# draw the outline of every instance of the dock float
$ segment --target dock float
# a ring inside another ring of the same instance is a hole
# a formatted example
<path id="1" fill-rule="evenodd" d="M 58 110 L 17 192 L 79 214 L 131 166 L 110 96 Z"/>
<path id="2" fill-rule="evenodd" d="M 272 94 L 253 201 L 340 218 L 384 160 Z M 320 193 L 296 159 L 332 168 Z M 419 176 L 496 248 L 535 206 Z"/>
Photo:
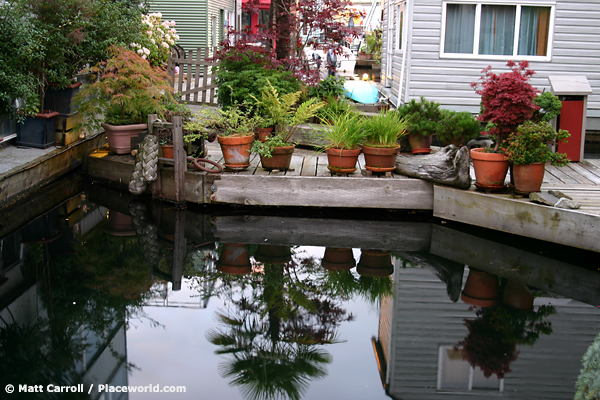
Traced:
<path id="1" fill-rule="evenodd" d="M 253 155 L 249 169 L 213 174 L 191 170 L 185 171 L 185 198 L 187 202 L 199 204 L 225 204 L 251 206 L 350 208 L 374 209 L 431 211 L 435 217 L 487 228 L 578 248 L 600 252 L 600 164 L 600 160 L 587 160 L 561 168 L 547 166 L 545 180 L 541 190 L 558 189 L 581 204 L 581 208 L 576 210 L 561 209 L 533 203 L 525 198 L 518 198 L 511 194 L 489 194 L 474 189 L 464 190 L 435 184 L 393 173 L 387 175 L 369 175 L 363 168 L 363 160 L 359 159 L 359 167 L 354 173 L 338 176 L 328 170 L 326 156 L 309 150 L 297 148 L 289 171 L 268 171 L 261 168 L 259 156 Z M 112 155 L 106 150 L 98 150 L 89 156 L 88 173 L 92 179 L 127 187 L 134 167 L 134 157 Z M 164 167 L 160 169 L 161 195 L 163 199 L 175 198 L 173 168 Z M 208 145 L 208 158 L 217 162 L 221 160 L 220 150 L 216 142 Z M 147 188 L 148 195 L 153 189 Z"/>

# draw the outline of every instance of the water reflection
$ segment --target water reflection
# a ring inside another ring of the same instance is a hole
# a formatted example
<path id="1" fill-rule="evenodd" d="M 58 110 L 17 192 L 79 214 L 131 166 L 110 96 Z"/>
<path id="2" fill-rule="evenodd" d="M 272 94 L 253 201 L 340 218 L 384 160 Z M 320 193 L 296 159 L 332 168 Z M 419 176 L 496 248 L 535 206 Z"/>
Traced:
<path id="1" fill-rule="evenodd" d="M 123 194 L 91 192 L 74 198 L 20 228 L 0 232 L 2 243 L 0 271 L 0 390 L 8 384 L 49 385 L 85 385 L 86 391 L 72 394 L 74 398 L 110 398 L 98 391 L 98 384 L 125 385 L 186 385 L 186 394 L 174 394 L 172 398 L 310 399 L 335 396 L 347 399 L 420 398 L 436 399 L 476 392 L 478 398 L 495 397 L 501 391 L 505 397 L 523 399 L 546 398 L 560 393 L 572 398 L 582 356 L 600 329 L 597 306 L 600 302 L 600 277 L 596 271 L 457 229 L 425 222 L 368 221 L 363 230 L 369 235 L 359 238 L 357 221 L 229 215 L 208 215 L 161 207 L 151 203 L 135 202 Z M 148 394 L 121 393 L 119 398 L 144 399 Z M 26 394 L 22 398 L 53 398 L 51 393 Z M 86 390 L 92 382 L 96 386 L 89 397 Z"/>

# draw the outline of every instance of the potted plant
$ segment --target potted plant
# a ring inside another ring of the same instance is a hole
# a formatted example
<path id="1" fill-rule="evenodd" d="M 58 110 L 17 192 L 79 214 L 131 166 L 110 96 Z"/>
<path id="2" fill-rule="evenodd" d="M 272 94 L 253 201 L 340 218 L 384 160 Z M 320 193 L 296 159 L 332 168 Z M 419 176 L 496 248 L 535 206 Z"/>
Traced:
<path id="1" fill-rule="evenodd" d="M 515 192 L 523 194 L 540 191 L 545 169 L 545 163 L 549 162 L 556 166 L 565 166 L 569 161 L 566 154 L 554 152 L 550 146 L 556 145 L 559 140 L 566 140 L 570 135 L 566 130 L 555 130 L 548 122 L 539 122 L 527 121 L 510 134 L 505 143 L 503 151 L 507 159 L 512 165 L 511 175 Z"/>
<path id="2" fill-rule="evenodd" d="M 316 97 L 321 100 L 332 98 L 336 99 L 339 97 L 344 95 L 345 90 L 344 86 L 345 80 L 342 78 L 333 76 L 329 76 L 324 79 L 318 82 L 316 85 L 312 86 L 308 89 L 308 93 L 309 97 Z"/>
<path id="3" fill-rule="evenodd" d="M 460 147 L 470 140 L 479 137 L 481 130 L 481 123 L 474 118 L 470 112 L 460 112 L 443 109 L 440 112 L 440 120 L 435 134 L 440 141 L 445 145 L 453 144 L 458 147 Z"/>
<path id="4" fill-rule="evenodd" d="M 138 135 L 147 128 L 147 115 L 156 113 L 160 119 L 164 119 L 167 112 L 166 106 L 167 100 L 173 96 L 173 88 L 169 85 L 166 72 L 159 68 L 152 67 L 147 61 L 134 52 L 122 47 L 112 46 L 110 50 L 112 57 L 106 61 L 101 62 L 90 68 L 93 83 L 84 86 L 74 98 L 74 102 L 78 108 L 82 118 L 75 128 L 80 130 L 95 131 L 103 127 L 106 133 L 110 150 L 117 154 L 126 154 L 131 151 L 130 138 Z"/>
<path id="5" fill-rule="evenodd" d="M 332 115 L 326 119 L 327 123 L 325 127 L 318 130 L 315 135 L 316 139 L 323 143 L 318 149 L 326 152 L 328 159 L 328 169 L 333 172 L 340 173 L 353 173 L 356 169 L 356 164 L 361 151 L 361 145 L 365 138 L 365 132 L 362 125 L 362 118 L 359 114 L 352 112 L 346 112 L 345 114 L 337 115 Z"/>
<path id="6" fill-rule="evenodd" d="M 280 95 L 277 89 L 267 79 L 267 85 L 263 88 L 260 99 L 252 95 L 255 105 L 264 111 L 268 117 L 275 123 L 275 129 L 273 134 L 266 138 L 264 142 L 256 141 L 252 149 L 260 155 L 262 167 L 269 170 L 276 169 L 289 169 L 295 145 L 290 141 L 292 136 L 299 125 L 315 115 L 324 104 L 316 98 L 312 98 L 297 105 L 302 94 L 301 91 Z"/>
<path id="7" fill-rule="evenodd" d="M 190 109 L 184 104 L 177 103 L 173 98 L 167 98 L 165 101 L 165 112 L 164 117 L 167 122 L 172 122 L 174 116 L 181 116 L 184 124 L 190 120 L 192 113 Z M 162 157 L 173 159 L 174 157 L 173 132 L 172 128 L 166 128 L 162 127 L 158 132 L 159 143 L 161 147 Z"/>
<path id="8" fill-rule="evenodd" d="M 362 151 L 365 158 L 365 167 L 368 171 L 377 172 L 389 172 L 394 170 L 396 166 L 395 163 L 397 156 L 397 152 L 399 148 L 398 139 L 407 134 L 407 129 L 408 123 L 399 112 L 395 111 L 382 112 L 375 116 L 365 118 L 363 124 L 366 139 L 362 147 Z"/>
<path id="9" fill-rule="evenodd" d="M 487 124 L 485 133 L 495 137 L 495 146 L 493 150 L 477 149 L 471 149 L 471 155 L 476 177 L 476 187 L 487 190 L 498 190 L 505 187 L 505 180 L 509 165 L 502 151 L 505 142 L 508 137 L 519 125 L 532 118 L 539 107 L 534 101 L 539 91 L 531 85 L 528 81 L 535 71 L 527 69 L 529 65 L 527 61 L 522 61 L 518 64 L 508 60 L 507 65 L 512 71 L 496 74 L 492 72 L 491 65 L 482 71 L 481 83 L 474 82 L 470 84 L 481 97 L 481 112 L 477 119 Z"/>
<path id="10" fill-rule="evenodd" d="M 430 148 L 433 136 L 436 132 L 438 128 L 440 117 L 439 103 L 426 100 L 423 96 L 419 101 L 413 99 L 408 103 L 403 104 L 398 110 L 398 114 L 406 120 L 406 130 L 408 134 L 408 140 L 413 154 L 426 154 L 430 153 Z"/>
<path id="11" fill-rule="evenodd" d="M 223 154 L 225 167 L 234 170 L 242 170 L 250 166 L 250 157 L 254 140 L 254 130 L 259 122 L 259 116 L 253 115 L 252 110 L 243 111 L 235 105 L 226 109 L 220 109 L 217 114 L 217 118 L 214 122 L 214 125 L 217 129 L 217 139 Z"/>
<path id="12" fill-rule="evenodd" d="M 344 97 L 325 97 L 323 100 L 323 107 L 318 110 L 316 117 L 318 122 L 324 124 L 331 123 L 333 119 L 339 116 L 344 115 L 348 113 L 358 113 L 356 105 Z"/>

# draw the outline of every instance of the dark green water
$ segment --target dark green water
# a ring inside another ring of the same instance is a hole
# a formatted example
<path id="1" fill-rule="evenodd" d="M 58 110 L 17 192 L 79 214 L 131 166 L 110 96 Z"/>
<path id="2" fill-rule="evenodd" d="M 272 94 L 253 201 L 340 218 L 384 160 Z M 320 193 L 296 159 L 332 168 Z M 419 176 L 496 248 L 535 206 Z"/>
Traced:
<path id="1" fill-rule="evenodd" d="M 422 215 L 353 213 L 351 219 L 318 211 L 250 214 L 244 211 L 206 209 L 179 210 L 133 199 L 128 195 L 91 185 L 80 192 L 75 184 L 67 201 L 57 201 L 45 215 L 18 222 L 28 212 L 18 207 L 6 211 L 0 225 L 2 255 L 0 297 L 0 398 L 34 399 L 328 399 L 425 399 L 450 398 L 573 399 L 583 356 L 600 331 L 600 278 L 597 254 L 444 223 Z M 465 284 L 479 269 L 485 272 L 497 292 L 485 303 L 471 298 Z M 534 297 L 527 310 L 517 311 L 505 295 L 514 283 Z M 333 253 L 347 258 L 341 262 L 330 259 Z"/>

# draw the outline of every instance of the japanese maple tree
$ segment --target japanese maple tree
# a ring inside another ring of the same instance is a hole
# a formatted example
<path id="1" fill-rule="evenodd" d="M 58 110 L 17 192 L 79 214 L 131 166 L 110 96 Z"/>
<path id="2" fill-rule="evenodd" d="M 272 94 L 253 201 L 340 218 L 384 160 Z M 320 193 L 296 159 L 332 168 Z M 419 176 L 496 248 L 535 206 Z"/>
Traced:
<path id="1" fill-rule="evenodd" d="M 487 134 L 496 136 L 495 152 L 499 150 L 507 138 L 520 125 L 533 117 L 535 111 L 539 109 L 534 100 L 540 92 L 527 81 L 536 73 L 532 70 L 527 69 L 529 65 L 528 61 L 524 60 L 517 64 L 513 61 L 508 61 L 507 65 L 512 71 L 498 74 L 492 72 L 491 65 L 481 71 L 484 75 L 480 78 L 481 82 L 474 82 L 470 84 L 481 97 L 481 104 L 482 110 L 477 120 L 488 123 Z"/>

